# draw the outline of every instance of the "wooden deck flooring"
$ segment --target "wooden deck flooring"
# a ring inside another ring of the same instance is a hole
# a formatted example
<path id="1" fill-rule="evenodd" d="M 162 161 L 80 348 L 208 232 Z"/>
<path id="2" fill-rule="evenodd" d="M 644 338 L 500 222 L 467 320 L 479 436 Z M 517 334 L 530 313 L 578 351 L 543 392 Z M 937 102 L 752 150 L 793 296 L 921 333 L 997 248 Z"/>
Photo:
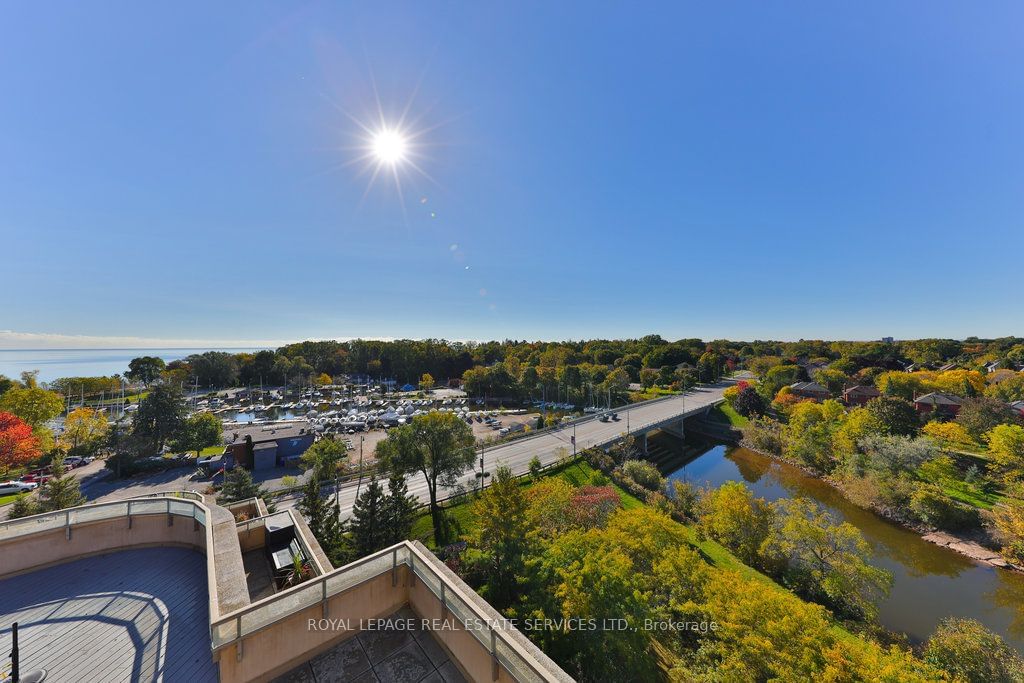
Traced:
<path id="1" fill-rule="evenodd" d="M 0 581 L 0 652 L 6 657 L 12 646 L 11 623 L 18 621 L 22 672 L 41 667 L 48 671 L 47 681 L 133 682 L 180 681 L 199 683 L 217 680 L 217 671 L 211 657 L 205 558 L 197 552 L 178 548 L 151 548 L 125 551 L 79 560 Z"/>

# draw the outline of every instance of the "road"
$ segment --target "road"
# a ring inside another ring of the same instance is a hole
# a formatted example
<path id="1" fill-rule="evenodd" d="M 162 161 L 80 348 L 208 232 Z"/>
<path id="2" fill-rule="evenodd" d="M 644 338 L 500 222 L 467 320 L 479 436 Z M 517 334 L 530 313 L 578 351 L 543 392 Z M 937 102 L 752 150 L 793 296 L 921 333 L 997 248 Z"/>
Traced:
<path id="1" fill-rule="evenodd" d="M 577 451 L 596 446 L 604 446 L 613 442 L 628 431 L 635 434 L 653 429 L 661 424 L 699 413 L 722 400 L 722 393 L 732 382 L 722 382 L 717 384 L 693 389 L 685 393 L 616 409 L 619 421 L 600 422 L 597 415 L 588 416 L 553 431 L 547 431 L 488 448 L 484 452 L 484 470 L 493 473 L 499 465 L 507 465 L 514 474 L 525 474 L 534 455 L 538 457 L 543 465 L 552 464 L 564 455 L 573 453 L 572 437 L 575 431 Z M 425 504 L 429 501 L 428 488 L 423 476 L 417 473 L 409 475 L 407 482 L 409 493 Z M 342 519 L 349 518 L 358 486 L 351 484 L 340 489 L 339 498 Z M 293 507 L 299 502 L 298 493 L 275 500 L 279 509 Z M 478 485 L 472 471 L 468 470 L 459 483 L 467 490 Z M 448 488 L 438 493 L 442 499 L 458 492 L 454 488 Z M 475 468 L 479 472 L 479 459 Z"/>

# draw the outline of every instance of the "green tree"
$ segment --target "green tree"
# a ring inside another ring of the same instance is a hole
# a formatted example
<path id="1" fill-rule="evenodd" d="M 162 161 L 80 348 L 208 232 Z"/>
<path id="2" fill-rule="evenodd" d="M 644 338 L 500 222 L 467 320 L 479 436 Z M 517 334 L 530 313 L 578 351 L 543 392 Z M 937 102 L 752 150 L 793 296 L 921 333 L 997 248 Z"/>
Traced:
<path id="1" fill-rule="evenodd" d="M 1016 424 L 999 424 L 986 433 L 985 437 L 994 466 L 1002 475 L 1007 482 L 1011 483 L 1024 478 L 1024 428 Z"/>
<path id="2" fill-rule="evenodd" d="M 324 437 L 312 444 L 302 455 L 300 459 L 300 466 L 305 470 L 312 470 L 318 478 L 324 481 L 331 481 L 337 477 L 340 463 L 347 457 L 347 447 L 344 441 L 330 437 Z"/>
<path id="3" fill-rule="evenodd" d="M 17 496 L 17 497 L 8 509 L 7 519 L 17 519 L 38 514 L 41 512 L 38 502 L 31 494 L 25 493 Z"/>
<path id="4" fill-rule="evenodd" d="M 790 385 L 799 380 L 803 373 L 803 369 L 796 365 L 778 365 L 768 368 L 757 385 L 757 390 L 768 403 L 773 400 L 780 389 Z"/>
<path id="5" fill-rule="evenodd" d="M 610 543 L 599 528 L 587 532 L 572 530 L 555 537 L 546 549 L 540 560 L 535 581 L 545 589 L 530 592 L 530 616 L 553 619 L 570 617 L 601 624 L 610 619 L 625 619 L 625 630 L 611 630 L 606 628 L 553 630 L 537 635 L 543 650 L 548 652 L 583 681 L 618 681 L 657 680 L 654 658 L 649 653 L 650 639 L 643 629 L 643 620 L 652 614 L 648 596 L 643 590 L 642 578 L 626 550 Z"/>
<path id="6" fill-rule="evenodd" d="M 428 373 L 423 373 L 420 379 L 419 384 L 419 389 L 422 391 L 428 391 L 432 389 L 435 383 L 435 381 L 432 375 Z"/>
<path id="7" fill-rule="evenodd" d="M 352 548 L 344 533 L 344 527 L 340 518 L 340 507 L 336 498 L 322 495 L 324 483 L 314 471 L 308 478 L 303 487 L 303 495 L 298 504 L 298 509 L 305 519 L 317 541 L 335 567 L 343 565 L 351 558 Z"/>
<path id="8" fill-rule="evenodd" d="M 876 421 L 881 431 L 885 434 L 903 436 L 914 436 L 917 432 L 919 423 L 915 408 L 909 401 L 899 398 L 884 395 L 870 401 L 867 405 L 867 409 Z"/>
<path id="9" fill-rule="evenodd" d="M 15 415 L 36 430 L 40 429 L 46 422 L 60 415 L 64 408 L 64 401 L 60 395 L 36 386 L 23 388 L 19 387 L 12 388 L 0 395 L 0 412 L 7 412 Z"/>
<path id="10" fill-rule="evenodd" d="M 1008 561 L 1024 567 L 1024 487 L 1018 487 L 1006 500 L 1004 504 L 997 507 L 994 511 L 994 524 L 999 533 L 1002 546 L 1002 554 Z"/>
<path id="11" fill-rule="evenodd" d="M 401 542 L 409 537 L 419 504 L 415 498 L 409 495 L 405 477 L 391 475 L 388 484 L 389 492 L 384 505 L 384 513 L 386 545 L 391 545 Z"/>
<path id="12" fill-rule="evenodd" d="M 761 546 L 767 538 L 775 521 L 775 509 L 762 498 L 756 498 L 746 486 L 738 482 L 728 482 L 707 494 L 699 504 L 697 532 L 699 536 L 716 540 L 730 549 L 745 563 L 755 564 L 760 561 Z"/>
<path id="13" fill-rule="evenodd" d="M 91 408 L 83 407 L 73 411 L 65 418 L 64 427 L 59 440 L 60 446 L 66 449 L 69 454 L 83 456 L 93 455 L 102 445 L 109 430 L 106 418 L 99 412 Z"/>
<path id="14" fill-rule="evenodd" d="M 834 368 L 824 368 L 814 372 L 814 380 L 823 386 L 834 396 L 841 394 L 844 389 L 849 382 L 850 378 L 846 373 Z"/>
<path id="15" fill-rule="evenodd" d="M 924 660 L 947 673 L 957 681 L 968 683 L 1021 683 L 1024 679 L 1024 660 L 1000 637 L 973 619 L 949 618 L 943 620 L 926 644 L 923 653 Z"/>
<path id="16" fill-rule="evenodd" d="M 132 431 L 125 429 L 122 423 L 117 423 L 109 432 L 107 438 L 107 446 L 110 452 L 104 463 L 105 467 L 113 471 L 117 478 L 129 475 L 134 464 L 150 450 L 151 446 L 150 438 L 137 435 Z"/>
<path id="17" fill-rule="evenodd" d="M 899 371 L 889 371 L 881 373 L 875 377 L 875 384 L 879 391 L 885 395 L 904 399 L 910 402 L 918 394 L 924 392 L 925 385 L 920 376 L 914 373 Z"/>
<path id="18" fill-rule="evenodd" d="M 876 472 L 886 477 L 894 477 L 902 473 L 911 473 L 924 463 L 937 457 L 939 452 L 934 443 L 926 437 L 914 438 L 903 436 L 886 436 L 875 434 L 862 438 L 859 443 L 863 456 L 862 464 L 864 469 Z"/>
<path id="19" fill-rule="evenodd" d="M 51 478 L 42 483 L 39 489 L 39 507 L 41 512 L 60 510 L 80 505 L 85 502 L 85 498 L 80 489 L 80 481 L 66 472 L 63 462 L 63 456 L 54 458 L 51 464 Z"/>
<path id="20" fill-rule="evenodd" d="M 148 439 L 154 451 L 160 453 L 168 440 L 178 432 L 185 419 L 187 410 L 180 390 L 176 387 L 161 385 L 151 390 L 147 396 L 141 400 L 133 421 L 133 432 L 138 436 Z"/>
<path id="21" fill-rule="evenodd" d="M 197 413 L 184 419 L 173 438 L 173 448 L 184 451 L 195 451 L 197 458 L 203 449 L 221 444 L 223 440 L 223 427 L 219 419 L 211 413 Z"/>
<path id="22" fill-rule="evenodd" d="M 501 466 L 496 470 L 495 480 L 474 502 L 472 508 L 477 524 L 468 540 L 481 553 L 480 566 L 487 578 L 483 595 L 500 611 L 513 604 L 519 595 L 519 587 L 525 574 L 525 563 L 528 552 L 527 540 L 531 530 L 528 523 L 527 510 L 527 501 L 522 488 L 508 467 Z"/>
<path id="23" fill-rule="evenodd" d="M 146 356 L 132 359 L 129 363 L 129 367 L 125 375 L 129 380 L 140 382 L 148 386 L 159 379 L 166 366 L 165 362 L 160 357 Z"/>
<path id="24" fill-rule="evenodd" d="M 531 459 L 528 466 L 530 475 L 535 481 L 540 479 L 542 474 L 543 468 L 540 458 L 535 454 Z"/>
<path id="25" fill-rule="evenodd" d="M 763 551 L 772 561 L 781 562 L 786 583 L 801 593 L 851 616 L 873 620 L 877 615 L 877 602 L 888 593 L 892 580 L 891 574 L 870 565 L 871 550 L 858 529 L 849 523 L 837 523 L 830 514 L 808 498 L 793 498 L 780 500 L 776 505 L 776 522 L 766 541 Z"/>
<path id="26" fill-rule="evenodd" d="M 422 474 L 428 487 L 430 509 L 436 544 L 441 545 L 448 541 L 443 513 L 438 503 L 439 490 L 441 486 L 452 486 L 475 461 L 474 440 L 471 428 L 453 413 L 434 412 L 414 417 L 412 423 L 392 429 L 384 440 L 377 445 L 376 454 L 385 469 L 392 474 L 399 475 L 415 472 Z"/>
<path id="27" fill-rule="evenodd" d="M 989 397 L 972 397 L 964 401 L 956 418 L 956 422 L 963 426 L 971 437 L 980 442 L 986 433 L 1001 424 L 1014 424 L 1018 422 L 1019 414 L 1002 401 Z"/>
<path id="28" fill-rule="evenodd" d="M 268 492 L 254 481 L 250 472 L 243 467 L 237 466 L 226 473 L 223 485 L 217 498 L 218 502 L 223 505 L 230 503 L 256 498 L 260 498 L 264 500 L 269 512 L 273 512 L 275 508 Z"/>
<path id="29" fill-rule="evenodd" d="M 350 527 L 353 547 L 357 558 L 368 555 L 387 546 L 389 540 L 385 517 L 387 501 L 383 488 L 375 476 L 356 499 L 353 505 Z"/>

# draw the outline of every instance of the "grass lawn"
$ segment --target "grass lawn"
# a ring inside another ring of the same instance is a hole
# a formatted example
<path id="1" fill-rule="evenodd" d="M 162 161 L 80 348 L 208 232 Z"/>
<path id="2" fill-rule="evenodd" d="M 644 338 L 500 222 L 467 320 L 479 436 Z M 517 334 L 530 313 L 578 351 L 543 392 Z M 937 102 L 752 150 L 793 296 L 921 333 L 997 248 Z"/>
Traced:
<path id="1" fill-rule="evenodd" d="M 998 492 L 994 492 L 988 493 L 981 491 L 962 482 L 950 482 L 937 482 L 942 489 L 944 493 L 954 499 L 963 503 L 987 510 L 990 510 L 1005 499 L 1004 495 Z"/>
<path id="2" fill-rule="evenodd" d="M 746 426 L 750 421 L 745 417 L 736 412 L 734 408 L 728 403 L 723 403 L 714 407 L 708 414 L 708 418 L 713 421 L 731 425 L 732 427 L 739 428 Z"/>
<path id="3" fill-rule="evenodd" d="M 8 504 L 13 502 L 20 494 L 11 494 L 7 495 L 0 495 L 0 506 Z"/>

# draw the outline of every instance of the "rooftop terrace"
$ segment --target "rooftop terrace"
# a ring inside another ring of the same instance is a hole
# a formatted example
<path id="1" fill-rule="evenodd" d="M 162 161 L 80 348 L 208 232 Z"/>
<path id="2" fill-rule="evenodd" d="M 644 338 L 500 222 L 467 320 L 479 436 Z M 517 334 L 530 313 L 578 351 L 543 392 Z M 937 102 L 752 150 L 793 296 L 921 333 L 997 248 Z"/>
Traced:
<path id="1" fill-rule="evenodd" d="M 217 680 L 217 668 L 209 653 L 209 618 L 204 555 L 184 548 L 144 548 L 85 558 L 0 580 L 0 651 L 6 656 L 12 648 L 11 623 L 18 622 L 22 670 L 46 668 L 48 681 L 188 681 L 195 683 Z"/>
<path id="2" fill-rule="evenodd" d="M 23 669 L 48 668 L 48 680 L 93 681 L 219 680 L 223 683 L 281 680 L 336 681 L 473 681 L 567 683 L 572 680 L 521 633 L 503 623 L 499 614 L 420 543 L 404 542 L 333 569 L 300 514 L 287 513 L 311 575 L 297 586 L 266 586 L 246 568 L 242 555 L 265 546 L 281 520 L 250 501 L 224 508 L 194 492 L 182 492 L 78 507 L 0 523 L 0 649 L 11 650 L 11 622 L 19 621 Z M 390 633 L 366 624 L 395 615 L 426 620 L 432 631 L 398 629 Z M 314 622 L 332 619 L 350 622 L 342 629 L 313 628 Z"/>

